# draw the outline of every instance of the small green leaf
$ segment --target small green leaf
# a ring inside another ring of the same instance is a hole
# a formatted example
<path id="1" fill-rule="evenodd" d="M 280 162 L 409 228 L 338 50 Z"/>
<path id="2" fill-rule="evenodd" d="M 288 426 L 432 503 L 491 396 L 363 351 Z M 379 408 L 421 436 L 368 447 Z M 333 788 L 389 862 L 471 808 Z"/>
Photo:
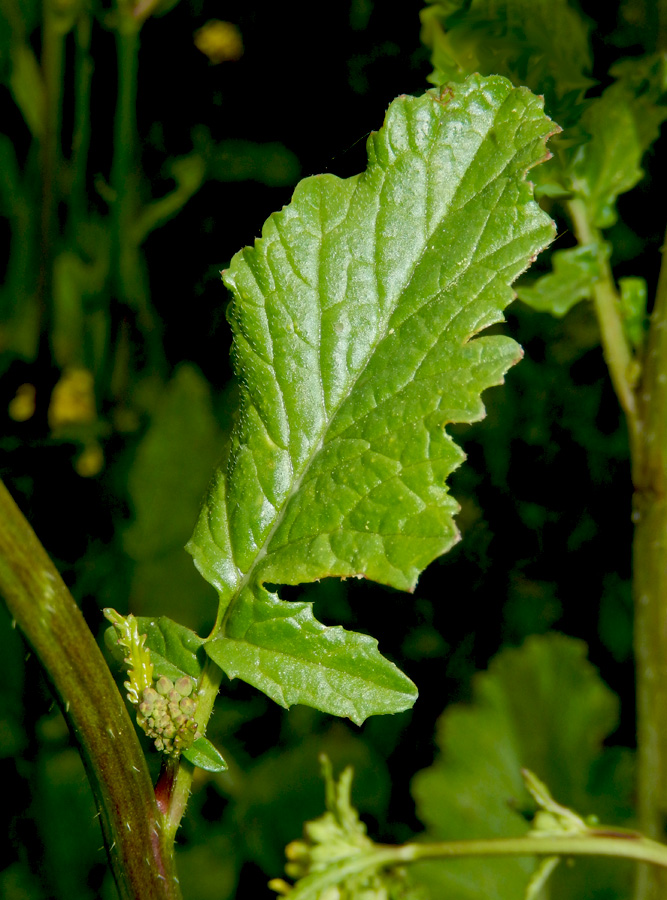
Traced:
<path id="1" fill-rule="evenodd" d="M 617 218 L 615 204 L 618 196 L 628 191 L 641 180 L 643 173 L 640 165 L 644 150 L 641 143 L 630 100 L 612 86 L 599 98 L 590 102 L 582 118 L 582 124 L 591 136 L 590 140 L 577 149 L 571 169 L 573 182 L 578 194 L 584 201 L 592 224 L 599 228 L 607 228 L 614 224 Z"/>
<path id="2" fill-rule="evenodd" d="M 311 603 L 287 603 L 265 591 L 257 595 L 245 590 L 230 616 L 225 634 L 206 643 L 205 650 L 230 678 L 239 677 L 258 688 L 284 707 L 302 703 L 361 724 L 369 715 L 400 712 L 412 706 L 418 694 L 415 686 L 401 671 L 378 652 L 376 639 L 335 627 L 324 627 L 313 617 Z"/>
<path id="3" fill-rule="evenodd" d="M 185 675 L 198 679 L 201 673 L 204 640 L 189 629 L 166 617 L 160 617 L 153 619 L 146 617 L 137 617 L 136 621 L 139 635 L 146 635 L 145 645 L 150 651 L 154 678 L 166 677 L 174 681 Z M 122 662 L 126 652 L 119 647 L 115 627 L 110 627 L 105 633 L 105 642 L 118 662 Z"/>
<path id="4" fill-rule="evenodd" d="M 562 317 L 579 301 L 591 298 L 594 285 L 601 276 L 601 263 L 610 256 L 610 245 L 605 242 L 581 246 L 555 252 L 552 257 L 553 271 L 544 276 L 528 287 L 519 286 L 516 290 L 518 298 L 536 310 L 550 313 L 555 316 Z"/>
<path id="5" fill-rule="evenodd" d="M 224 771 L 228 768 L 227 764 L 221 754 L 207 738 L 203 737 L 198 737 L 189 748 L 182 751 L 181 755 L 191 763 L 196 766 L 204 770 L 216 773 Z"/>
<path id="6" fill-rule="evenodd" d="M 540 99 L 500 78 L 472 77 L 443 96 L 401 97 L 390 106 L 383 128 L 368 139 L 369 167 L 363 175 L 343 180 L 325 174 L 298 184 L 291 204 L 269 218 L 259 241 L 234 256 L 224 280 L 235 296 L 228 312 L 234 332 L 233 359 L 240 382 L 240 411 L 223 467 L 216 473 L 188 548 L 200 572 L 220 593 L 219 627 L 207 651 L 229 675 L 247 678 L 284 704 L 301 701 L 360 721 L 369 714 L 405 708 L 416 696 L 413 685 L 380 657 L 372 639 L 318 626 L 307 606 L 283 607 L 263 589 L 262 584 L 299 584 L 330 576 L 369 578 L 402 590 L 413 590 L 422 569 L 459 539 L 453 517 L 458 508 L 445 482 L 464 456 L 444 429 L 451 422 L 474 422 L 484 415 L 480 392 L 498 382 L 521 354 L 517 344 L 502 335 L 476 337 L 481 330 L 502 320 L 502 310 L 512 300 L 511 283 L 551 239 L 554 225 L 534 201 L 525 173 L 546 157 L 545 139 L 558 128 L 544 116 Z"/>

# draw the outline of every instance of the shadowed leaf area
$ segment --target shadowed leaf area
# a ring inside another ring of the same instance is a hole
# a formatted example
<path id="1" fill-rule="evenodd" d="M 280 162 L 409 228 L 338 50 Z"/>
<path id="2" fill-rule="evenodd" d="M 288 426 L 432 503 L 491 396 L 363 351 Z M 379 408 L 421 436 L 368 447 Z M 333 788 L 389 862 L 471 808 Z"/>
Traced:
<path id="1" fill-rule="evenodd" d="M 432 766 L 416 775 L 411 785 L 419 816 L 427 827 L 426 837 L 431 840 L 525 836 L 535 809 L 522 780 L 521 769 L 526 767 L 548 782 L 552 793 L 561 803 L 611 824 L 627 824 L 630 817 L 633 782 L 632 753 L 620 748 L 603 749 L 603 742 L 617 725 L 618 701 L 586 658 L 585 644 L 557 634 L 531 637 L 521 648 L 504 650 L 474 681 L 472 703 L 450 706 L 439 719 L 436 732 L 440 754 Z M 463 900 L 478 898 L 522 900 L 536 861 L 524 858 L 452 861 L 445 864 L 424 863 L 414 867 L 414 879 L 429 886 L 432 896 Z M 608 898 L 628 896 L 632 871 L 628 865 L 581 858 L 570 868 L 556 872 L 552 891 L 573 898 Z"/>

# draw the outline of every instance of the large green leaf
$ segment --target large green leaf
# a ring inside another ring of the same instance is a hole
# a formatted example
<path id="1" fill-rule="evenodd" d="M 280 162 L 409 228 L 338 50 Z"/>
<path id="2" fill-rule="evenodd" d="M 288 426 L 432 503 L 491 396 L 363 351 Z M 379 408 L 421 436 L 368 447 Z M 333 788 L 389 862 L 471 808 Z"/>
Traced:
<path id="1" fill-rule="evenodd" d="M 524 813 L 533 806 L 522 783 L 521 768 L 525 766 L 546 782 L 557 800 L 584 815 L 595 813 L 614 825 L 624 820 L 632 782 L 626 756 L 613 750 L 603 750 L 602 743 L 616 725 L 618 701 L 585 658 L 586 648 L 582 642 L 554 634 L 530 638 L 521 648 L 503 651 L 475 681 L 472 704 L 449 707 L 437 723 L 437 739 L 441 752 L 432 767 L 417 774 L 412 784 L 418 815 L 428 827 L 429 840 L 519 836 L 529 831 Z M 432 896 L 458 900 L 522 900 L 532 869 L 532 861 L 518 858 L 477 861 L 456 861 L 420 866 L 415 876 L 431 887 Z M 553 896 L 582 897 L 615 897 L 609 886 L 616 882 L 620 892 L 627 886 L 616 870 L 597 870 L 595 863 L 579 861 L 575 878 L 565 872 L 562 877 L 569 879 L 567 893 L 554 892 Z"/>
<path id="2" fill-rule="evenodd" d="M 484 415 L 480 392 L 500 381 L 521 353 L 511 339 L 497 335 L 472 339 L 481 329 L 502 320 L 502 309 L 512 300 L 511 284 L 553 236 L 552 223 L 534 202 L 525 172 L 546 157 L 545 139 L 557 129 L 544 115 L 540 99 L 500 78 L 474 77 L 441 96 L 401 97 L 390 106 L 383 128 L 368 139 L 369 167 L 363 175 L 344 180 L 328 175 L 306 179 L 297 187 L 291 204 L 267 220 L 261 239 L 235 256 L 224 279 L 235 295 L 228 314 L 234 330 L 233 358 L 241 386 L 240 411 L 224 466 L 217 472 L 188 547 L 201 573 L 220 593 L 218 628 L 206 651 L 229 675 L 244 678 L 284 704 L 303 702 L 359 722 L 372 713 L 404 710 L 415 698 L 415 686 L 380 656 L 372 639 L 317 625 L 304 604 L 286 604 L 269 594 L 262 584 L 298 584 L 329 576 L 366 577 L 403 590 L 412 590 L 422 569 L 459 539 L 453 518 L 458 506 L 448 494 L 446 479 L 464 456 L 443 428 L 450 422 L 473 422 Z"/>

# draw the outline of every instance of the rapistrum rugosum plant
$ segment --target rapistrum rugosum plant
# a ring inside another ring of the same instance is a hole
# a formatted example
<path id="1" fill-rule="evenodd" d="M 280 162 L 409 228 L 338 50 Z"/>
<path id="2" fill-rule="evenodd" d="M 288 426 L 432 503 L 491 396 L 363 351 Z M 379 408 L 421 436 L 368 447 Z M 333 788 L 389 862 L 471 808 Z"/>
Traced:
<path id="1" fill-rule="evenodd" d="M 0 11 L 1 76 L 8 110 L 0 139 L 0 209 L 8 243 L 0 292 L 0 375 L 6 412 L 0 508 L 0 591 L 10 612 L 0 631 L 7 674 L 0 720 L 0 757 L 21 790 L 7 808 L 8 850 L 0 869 L 0 894 L 9 898 L 216 898 L 289 896 L 290 900 L 659 899 L 667 888 L 667 644 L 664 637 L 667 444 L 667 277 L 662 261 L 662 124 L 667 117 L 667 3 L 629 0 L 596 16 L 573 0 L 433 0 L 421 12 L 421 49 L 404 50 L 410 16 L 359 0 L 329 11 L 297 51 L 275 55 L 295 33 L 291 16 L 262 3 L 211 11 L 202 3 L 10 1 Z M 314 26 L 317 12 L 293 8 Z"/>

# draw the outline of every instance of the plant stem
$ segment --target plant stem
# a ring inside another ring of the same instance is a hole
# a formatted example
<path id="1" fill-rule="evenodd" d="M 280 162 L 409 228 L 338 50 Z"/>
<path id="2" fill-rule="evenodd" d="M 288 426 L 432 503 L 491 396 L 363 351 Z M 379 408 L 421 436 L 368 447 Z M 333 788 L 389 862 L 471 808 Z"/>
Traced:
<path id="1" fill-rule="evenodd" d="M 661 839 L 665 835 L 667 820 L 667 568 L 664 563 L 667 558 L 667 267 L 663 249 L 663 259 L 652 317 L 638 398 L 639 402 L 641 445 L 635 468 L 634 520 L 636 524 L 634 546 L 635 638 L 638 722 L 638 806 L 640 826 L 649 837 Z M 653 900 L 667 895 L 667 877 L 646 871 L 640 875 L 636 900 Z"/>
<path id="2" fill-rule="evenodd" d="M 90 49 L 92 26 L 92 18 L 85 9 L 78 18 L 75 29 L 75 79 L 74 124 L 70 162 L 72 170 L 72 181 L 70 206 L 74 214 L 76 232 L 79 227 L 84 227 L 87 210 L 86 183 L 87 165 L 91 134 L 90 109 L 92 76 L 94 67 Z"/>
<path id="3" fill-rule="evenodd" d="M 114 122 L 114 151 L 110 181 L 113 194 L 112 214 L 111 269 L 116 299 L 133 310 L 139 327 L 144 337 L 147 354 L 147 367 L 160 375 L 165 367 L 160 324 L 152 309 L 148 296 L 145 272 L 134 236 L 134 224 L 139 210 L 141 181 L 136 157 L 137 151 L 136 107 L 138 64 L 141 22 L 136 19 L 129 4 L 118 0 L 116 7 L 117 20 L 116 37 L 118 76 L 118 96 Z M 110 385 L 113 368 L 112 349 L 109 345 L 106 366 L 106 383 Z"/>
<path id="4" fill-rule="evenodd" d="M 180 893 L 175 872 L 172 846 L 165 834 L 142 751 L 128 713 L 104 659 L 78 607 L 34 532 L 0 481 L 0 594 L 4 597 L 10 613 L 21 629 L 50 677 L 66 718 L 78 742 L 98 806 L 105 842 L 121 900 L 178 900 Z"/>
<path id="5" fill-rule="evenodd" d="M 46 352 L 52 309 L 53 263 L 55 252 L 56 226 L 56 211 L 58 199 L 58 177 L 61 159 L 61 131 L 64 41 L 65 31 L 53 0 L 44 0 L 42 24 L 42 50 L 41 59 L 44 90 L 44 127 L 40 150 L 41 181 L 42 193 L 41 200 L 40 241 L 41 255 L 37 288 L 37 303 L 39 311 L 42 352 Z"/>
<path id="6" fill-rule="evenodd" d="M 619 302 L 609 261 L 601 256 L 600 265 L 602 276 L 593 288 L 593 300 L 600 331 L 603 354 L 608 367 L 613 386 L 626 418 L 631 449 L 631 458 L 636 458 L 639 437 L 638 432 L 637 403 L 631 378 L 633 358 L 623 327 Z M 578 241 L 581 245 L 594 244 L 602 244 L 601 232 L 591 224 L 588 218 L 585 205 L 581 200 L 573 199 L 567 205 Z"/>
<path id="7" fill-rule="evenodd" d="M 178 762 L 178 769 L 173 779 L 167 811 L 165 815 L 165 835 L 173 842 L 185 810 L 190 793 L 194 769 L 192 765 L 181 757 Z M 202 674 L 198 689 L 197 710 L 195 717 L 198 725 L 198 733 L 203 736 L 212 712 L 222 678 L 222 671 L 211 659 L 207 659 Z"/>
<path id="8" fill-rule="evenodd" d="M 426 860 L 483 857 L 520 856 L 606 856 L 633 860 L 651 864 L 667 870 L 667 846 L 654 842 L 638 833 L 614 829 L 594 828 L 582 834 L 550 836 L 530 835 L 520 838 L 413 843 L 395 847 L 376 844 L 371 851 L 349 857 L 301 879 L 289 893 L 289 900 L 316 900 L 328 889 L 359 873 Z"/>

